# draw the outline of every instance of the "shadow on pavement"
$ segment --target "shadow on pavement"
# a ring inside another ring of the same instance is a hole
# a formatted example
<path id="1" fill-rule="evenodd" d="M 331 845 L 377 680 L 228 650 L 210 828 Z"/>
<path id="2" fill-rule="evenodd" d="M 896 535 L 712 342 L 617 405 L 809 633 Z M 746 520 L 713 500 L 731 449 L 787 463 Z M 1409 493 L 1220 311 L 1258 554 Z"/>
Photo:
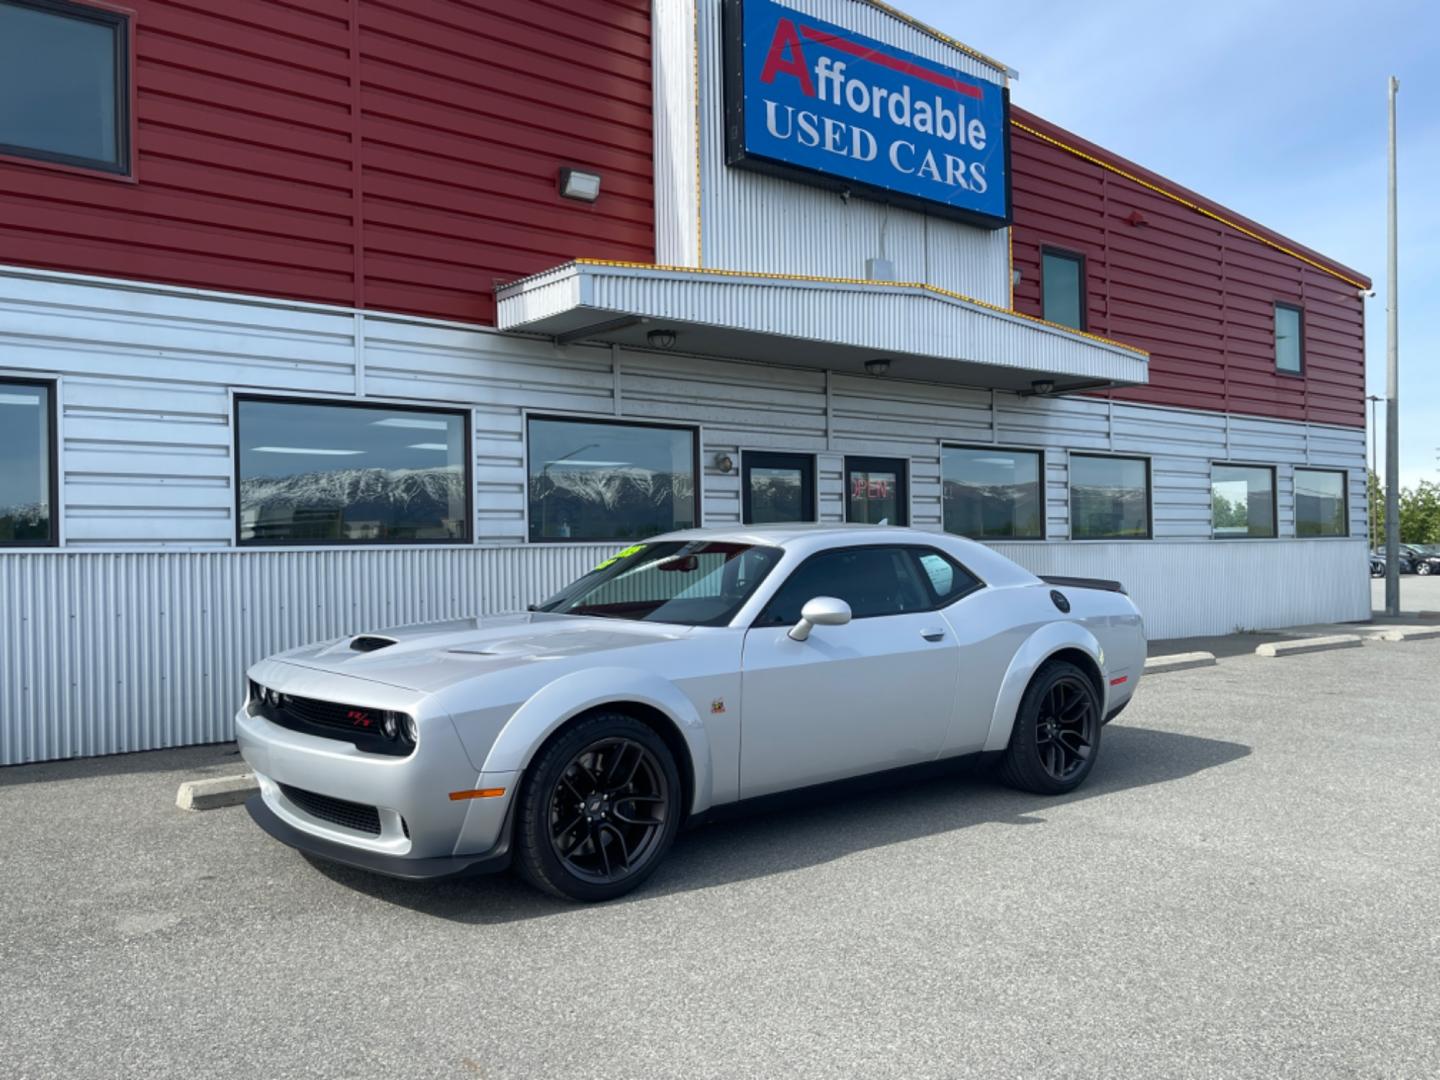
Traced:
<path id="1" fill-rule="evenodd" d="M 185 772 L 181 779 L 192 779 L 215 775 L 234 774 L 249 771 L 233 741 L 179 748 L 131 752 L 94 757 L 81 757 L 45 762 L 0 766 L 0 788 L 31 783 L 83 780 L 149 773 Z"/>
<path id="2" fill-rule="evenodd" d="M 962 767 L 952 773 L 894 785 L 838 793 L 831 787 L 822 799 L 794 796 L 783 810 L 763 810 L 682 833 L 654 877 L 620 904 L 771 875 L 822 864 L 850 854 L 982 824 L 1039 825 L 1048 809 L 1133 788 L 1175 780 L 1246 757 L 1251 748 L 1241 744 L 1115 723 L 1105 729 L 1104 751 L 1087 783 L 1072 795 L 1050 798 L 1015 792 Z M 579 907 L 539 894 L 511 875 L 436 883 L 407 883 L 316 860 L 311 864 L 328 878 L 374 897 L 434 917 L 475 924 L 495 924 L 579 911 Z"/>

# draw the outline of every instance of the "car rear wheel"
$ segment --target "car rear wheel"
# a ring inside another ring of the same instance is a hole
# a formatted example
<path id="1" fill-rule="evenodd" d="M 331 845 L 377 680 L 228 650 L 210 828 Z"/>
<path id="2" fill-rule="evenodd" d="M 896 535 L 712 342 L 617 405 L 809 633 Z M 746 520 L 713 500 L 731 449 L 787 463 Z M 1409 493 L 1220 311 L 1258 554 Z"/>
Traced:
<path id="1" fill-rule="evenodd" d="M 522 790 L 516 825 L 517 868 L 526 881 L 554 895 L 578 901 L 601 901 L 616 898 L 636 888 L 654 871 L 673 841 L 681 818 L 681 780 L 672 753 L 654 730 L 625 713 L 600 712 L 579 720 L 543 749 L 532 764 Z"/>
<path id="2" fill-rule="evenodd" d="M 1432 565 L 1428 562 L 1420 562 L 1416 568 L 1416 573 L 1423 576 L 1430 575 L 1433 571 Z"/>
<path id="3" fill-rule="evenodd" d="M 1000 777 L 1012 787 L 1039 794 L 1061 794 L 1079 787 L 1093 767 L 1102 731 L 1100 697 L 1087 674 L 1074 664 L 1064 661 L 1052 661 L 1041 668 L 1023 695 L 1009 744 L 1001 762 Z"/>

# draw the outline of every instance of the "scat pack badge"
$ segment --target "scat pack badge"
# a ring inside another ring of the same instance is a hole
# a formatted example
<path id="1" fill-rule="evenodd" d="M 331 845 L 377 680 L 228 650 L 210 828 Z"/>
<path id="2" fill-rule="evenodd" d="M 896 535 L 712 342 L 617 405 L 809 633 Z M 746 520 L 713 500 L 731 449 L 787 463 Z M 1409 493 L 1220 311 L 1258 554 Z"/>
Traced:
<path id="1" fill-rule="evenodd" d="M 716 698 L 711 701 L 710 709 L 711 715 L 722 714 L 726 713 L 726 706 L 723 698 Z"/>

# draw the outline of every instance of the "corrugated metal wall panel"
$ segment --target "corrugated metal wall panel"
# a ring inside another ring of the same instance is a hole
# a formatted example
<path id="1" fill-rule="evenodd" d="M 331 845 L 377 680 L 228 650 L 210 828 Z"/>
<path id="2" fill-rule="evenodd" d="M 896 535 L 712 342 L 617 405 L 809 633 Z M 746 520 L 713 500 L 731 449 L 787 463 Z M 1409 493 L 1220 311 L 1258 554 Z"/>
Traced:
<path id="1" fill-rule="evenodd" d="M 1115 399 L 1364 427 L 1364 302 L 1358 287 L 1017 127 L 1012 130 L 1015 217 L 1013 259 L 1021 276 L 1013 298 L 1018 311 L 1041 314 L 1041 249 L 1049 245 L 1085 255 L 1087 278 L 1087 329 L 1150 351 L 1149 384 L 1111 392 Z M 1278 301 L 1302 305 L 1305 312 L 1305 377 L 1280 374 L 1275 370 L 1273 304 Z M 1144 170 L 1018 109 L 1016 121 L 1136 175 Z"/>
<path id="2" fill-rule="evenodd" d="M 649 7 L 624 0 L 598 0 L 560 15 L 552 6 L 525 4 L 396 4 L 378 0 L 349 0 L 326 12 L 281 0 L 236 0 L 213 6 L 176 0 L 135 0 L 136 183 L 0 161 L 0 244 L 8 260 L 34 266 L 487 322 L 493 320 L 493 278 L 514 278 L 580 255 L 646 261 L 654 256 Z M 604 194 L 594 206 L 559 198 L 558 170 L 564 165 L 601 170 Z"/>

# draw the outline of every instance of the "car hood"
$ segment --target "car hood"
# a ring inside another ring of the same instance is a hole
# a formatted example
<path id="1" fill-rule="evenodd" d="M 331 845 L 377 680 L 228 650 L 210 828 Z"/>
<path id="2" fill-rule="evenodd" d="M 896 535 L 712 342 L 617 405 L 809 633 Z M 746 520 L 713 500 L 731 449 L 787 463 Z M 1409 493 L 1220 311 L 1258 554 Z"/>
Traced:
<path id="1" fill-rule="evenodd" d="M 586 658 L 686 636 L 691 627 L 543 613 L 523 613 L 415 625 L 367 632 L 279 653 L 273 659 L 297 666 L 380 682 L 413 690 L 432 691 L 470 677 L 522 666 Z"/>

